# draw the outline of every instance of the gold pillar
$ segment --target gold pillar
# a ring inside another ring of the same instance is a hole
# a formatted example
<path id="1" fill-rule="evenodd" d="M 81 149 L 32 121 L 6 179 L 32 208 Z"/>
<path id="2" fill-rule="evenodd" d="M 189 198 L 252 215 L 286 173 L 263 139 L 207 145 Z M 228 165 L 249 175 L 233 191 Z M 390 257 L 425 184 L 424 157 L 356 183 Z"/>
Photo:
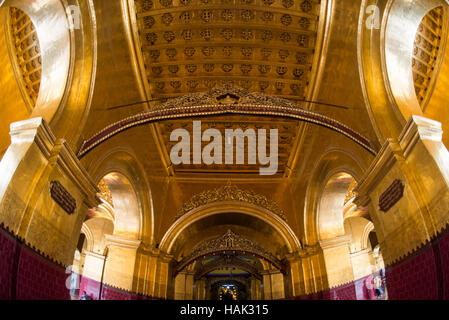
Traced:
<path id="1" fill-rule="evenodd" d="M 55 260 L 65 265 L 71 265 L 82 225 L 88 209 L 97 206 L 96 194 L 98 190 L 64 139 L 56 139 L 50 128 L 42 118 L 36 118 L 11 124 L 11 144 L 0 163 L 0 222 L 22 238 L 29 244 Z"/>
<path id="2" fill-rule="evenodd" d="M 101 283 L 102 279 L 104 265 L 106 262 L 106 256 L 96 253 L 88 251 L 84 251 L 85 257 L 83 271 L 82 276 L 96 281 Z"/>
<path id="3" fill-rule="evenodd" d="M 374 260 L 372 256 L 372 252 L 370 249 L 366 249 L 356 252 L 350 253 L 350 256 L 353 269 L 354 279 L 357 280 L 372 274 L 376 271 L 374 267 Z"/>
<path id="4" fill-rule="evenodd" d="M 276 270 L 266 270 L 261 273 L 263 277 L 264 291 L 264 300 L 274 300 L 281 299 L 285 298 L 284 275 L 280 271 Z"/>
<path id="5" fill-rule="evenodd" d="M 105 235 L 106 239 L 106 245 L 108 248 L 108 256 L 105 268 L 104 279 L 104 283 L 122 289 L 129 291 L 135 291 L 134 282 L 134 277 L 136 257 L 137 250 L 141 242 L 140 240 L 127 239 L 111 235 Z"/>
<path id="6" fill-rule="evenodd" d="M 320 241 L 320 245 L 322 249 L 324 257 L 329 288 L 335 287 L 352 281 L 354 280 L 352 266 L 349 253 L 350 236 L 345 235 L 343 236 L 337 237 Z"/>
<path id="7" fill-rule="evenodd" d="M 174 289 L 174 299 L 177 300 L 191 300 L 193 299 L 194 289 L 194 273 L 190 271 L 183 271 L 179 273 L 178 273 L 175 278 Z"/>
<path id="8" fill-rule="evenodd" d="M 195 281 L 195 288 L 194 299 L 197 300 L 205 300 L 206 298 L 206 289 L 207 291 L 206 280 L 204 279 L 200 279 Z"/>
<path id="9" fill-rule="evenodd" d="M 251 281 L 251 300 L 262 300 L 263 296 L 262 291 L 262 284 L 261 280 L 254 278 L 252 278 Z"/>
<path id="10" fill-rule="evenodd" d="M 390 265 L 412 252 L 437 235 L 449 222 L 449 217 L 447 213 L 447 205 L 449 201 L 449 153 L 442 141 L 442 131 L 440 122 L 412 115 L 400 136 L 396 139 L 389 139 L 384 145 L 358 185 L 356 191 L 359 195 L 355 201 L 360 206 L 369 206 L 371 217 L 375 226 L 385 264 Z M 391 190 L 396 184 L 395 198 L 384 197 L 387 194 L 393 194 Z"/>
<path id="11" fill-rule="evenodd" d="M 155 248 L 148 245 L 142 244 L 137 252 L 135 275 L 136 283 L 135 285 L 137 293 L 151 297 L 169 299 L 174 297 L 174 280 L 171 273 L 172 256 L 166 254 L 158 249 Z"/>

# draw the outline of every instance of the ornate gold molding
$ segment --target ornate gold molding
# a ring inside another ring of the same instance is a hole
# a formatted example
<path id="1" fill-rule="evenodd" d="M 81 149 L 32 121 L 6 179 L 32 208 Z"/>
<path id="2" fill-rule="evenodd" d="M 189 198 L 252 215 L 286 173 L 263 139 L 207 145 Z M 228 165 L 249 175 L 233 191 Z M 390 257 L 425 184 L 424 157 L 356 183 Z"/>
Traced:
<path id="1" fill-rule="evenodd" d="M 240 189 L 229 182 L 227 185 L 216 189 L 204 191 L 195 195 L 178 209 L 176 217 L 176 220 L 192 210 L 211 203 L 225 201 L 236 201 L 250 203 L 268 210 L 279 216 L 282 220 L 287 221 L 287 219 L 282 209 L 273 201 L 268 200 L 265 196 L 256 193 L 252 191 L 244 190 Z"/>
<path id="2" fill-rule="evenodd" d="M 243 254 L 247 253 L 250 254 L 255 255 L 269 262 L 280 270 L 284 270 L 284 265 L 272 254 L 263 248 L 257 243 L 249 239 L 243 237 L 235 233 L 229 229 L 225 234 L 211 241 L 207 241 L 201 244 L 197 247 L 186 257 L 181 261 L 179 263 L 176 268 L 176 273 L 181 271 L 190 264 L 200 258 L 205 257 L 210 255 L 231 253 L 234 254 L 238 253 Z"/>

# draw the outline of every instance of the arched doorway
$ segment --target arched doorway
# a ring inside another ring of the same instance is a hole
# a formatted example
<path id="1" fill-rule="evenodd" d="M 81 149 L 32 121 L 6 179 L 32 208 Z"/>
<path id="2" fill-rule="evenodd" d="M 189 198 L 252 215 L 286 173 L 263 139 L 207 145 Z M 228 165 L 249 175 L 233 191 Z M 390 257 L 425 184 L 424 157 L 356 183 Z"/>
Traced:
<path id="1" fill-rule="evenodd" d="M 224 281 L 236 280 L 237 275 L 240 282 L 246 284 L 246 299 L 282 299 L 288 295 L 287 277 L 285 258 L 287 254 L 300 250 L 300 243 L 285 221 L 277 215 L 263 208 L 251 204 L 233 200 L 207 204 L 194 209 L 179 218 L 165 235 L 161 242 L 160 249 L 170 254 L 175 260 L 173 268 L 173 298 L 178 299 L 206 299 L 212 289 L 213 279 L 217 277 Z"/>

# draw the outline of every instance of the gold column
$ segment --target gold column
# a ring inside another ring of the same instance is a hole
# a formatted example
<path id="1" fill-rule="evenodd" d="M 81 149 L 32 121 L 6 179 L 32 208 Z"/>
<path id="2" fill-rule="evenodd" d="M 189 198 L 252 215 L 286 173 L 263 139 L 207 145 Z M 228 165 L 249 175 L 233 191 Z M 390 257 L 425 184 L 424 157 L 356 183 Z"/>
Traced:
<path id="1" fill-rule="evenodd" d="M 141 242 L 140 240 L 127 239 L 111 235 L 105 235 L 106 239 L 106 245 L 108 248 L 108 256 L 105 268 L 104 279 L 104 283 L 122 289 L 129 291 L 135 291 L 134 280 L 134 275 L 136 263 L 136 256 L 137 250 Z"/>
<path id="2" fill-rule="evenodd" d="M 171 269 L 172 257 L 155 248 L 148 245 L 142 244 L 137 252 L 135 275 L 135 286 L 138 293 L 157 298 L 174 298 L 174 279 L 172 279 Z M 193 281 L 192 283 L 192 289 L 193 287 Z"/>
<path id="3" fill-rule="evenodd" d="M 363 250 L 351 253 L 350 254 L 351 261 L 353 269 L 354 279 L 356 280 L 372 274 L 376 271 L 374 267 L 374 261 L 372 255 L 372 250 L 368 249 Z"/>
<path id="4" fill-rule="evenodd" d="M 174 297 L 175 300 L 191 300 L 193 299 L 194 289 L 194 273 L 190 271 L 183 271 L 179 273 L 178 273 L 176 277 L 175 278 L 174 288 L 175 292 Z"/>
<path id="5" fill-rule="evenodd" d="M 96 194 L 98 190 L 64 139 L 56 139 L 47 123 L 41 118 L 36 118 L 11 124 L 11 144 L 0 163 L 0 222 L 22 238 L 29 244 L 62 264 L 71 265 L 73 261 L 73 257 L 83 221 L 89 208 L 97 206 Z M 56 183 L 59 188 L 53 188 Z"/>
<path id="6" fill-rule="evenodd" d="M 106 262 L 106 256 L 96 253 L 88 251 L 84 251 L 85 257 L 83 271 L 82 276 L 94 280 L 98 282 L 102 282 L 103 269 L 104 265 Z"/>
<path id="7" fill-rule="evenodd" d="M 264 300 L 274 300 L 281 299 L 285 298 L 284 275 L 280 271 L 276 270 L 265 270 L 261 273 L 263 277 L 264 291 Z"/>
<path id="8" fill-rule="evenodd" d="M 337 237 L 320 241 L 320 245 L 322 249 L 325 262 L 327 276 L 329 288 L 335 287 L 352 281 L 354 280 L 352 266 L 349 253 L 350 236 L 345 235 L 343 236 Z"/>
<path id="9" fill-rule="evenodd" d="M 359 195 L 355 202 L 361 206 L 369 206 L 371 217 L 375 226 L 384 259 L 387 266 L 391 264 L 412 252 L 437 235 L 449 222 L 448 210 L 449 196 L 449 153 L 442 141 L 442 130 L 440 122 L 412 115 L 398 139 L 389 139 L 384 145 L 355 190 Z M 380 205 L 386 193 L 391 193 L 391 188 L 396 184 L 403 187 L 403 192 L 397 192 L 398 196 L 383 203 L 387 207 L 381 210 Z"/>
<path id="10" fill-rule="evenodd" d="M 206 298 L 206 282 L 204 279 L 200 279 L 195 281 L 195 292 L 194 299 L 197 300 L 205 300 Z"/>

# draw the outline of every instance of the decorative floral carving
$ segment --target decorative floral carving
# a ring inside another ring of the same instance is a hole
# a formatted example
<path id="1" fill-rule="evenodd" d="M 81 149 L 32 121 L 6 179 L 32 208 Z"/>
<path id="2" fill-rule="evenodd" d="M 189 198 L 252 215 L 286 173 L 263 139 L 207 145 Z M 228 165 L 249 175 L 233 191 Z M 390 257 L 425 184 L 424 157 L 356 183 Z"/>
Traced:
<path id="1" fill-rule="evenodd" d="M 272 41 L 273 36 L 272 31 L 268 30 L 264 30 L 262 33 L 261 39 L 266 42 L 270 41 L 271 39 Z"/>
<path id="2" fill-rule="evenodd" d="M 164 13 L 162 16 L 161 20 L 163 24 L 166 24 L 164 25 L 168 26 L 172 23 L 173 19 L 173 16 L 169 13 Z"/>
<path id="3" fill-rule="evenodd" d="M 243 10 L 241 13 L 241 18 L 244 22 L 248 22 L 252 20 L 252 18 L 253 20 L 255 16 L 254 13 L 250 10 Z"/>
<path id="4" fill-rule="evenodd" d="M 285 43 L 290 41 L 291 39 L 291 35 L 287 32 L 283 32 L 280 36 L 281 41 L 283 41 Z"/>
<path id="5" fill-rule="evenodd" d="M 179 70 L 179 66 L 177 65 L 169 65 L 168 68 L 169 72 L 173 74 L 176 74 Z"/>
<path id="6" fill-rule="evenodd" d="M 215 65 L 213 64 L 207 63 L 209 64 L 204 64 L 203 67 L 206 72 L 212 72 L 214 69 Z"/>
<path id="7" fill-rule="evenodd" d="M 143 18 L 143 21 L 145 28 L 151 29 L 155 22 L 155 19 L 154 18 L 150 16 L 147 16 Z"/>
<path id="8" fill-rule="evenodd" d="M 204 29 L 203 31 L 202 29 L 200 36 L 201 34 L 201 36 L 204 40 L 208 41 L 212 39 L 212 36 L 213 34 L 211 29 Z"/>
<path id="9" fill-rule="evenodd" d="M 269 48 L 262 48 L 261 51 L 262 58 L 265 60 L 269 58 L 272 52 L 273 51 Z"/>
<path id="10" fill-rule="evenodd" d="M 246 40 L 250 40 L 253 39 L 253 32 L 251 30 L 247 29 L 241 31 L 241 35 L 242 39 Z"/>
<path id="11" fill-rule="evenodd" d="M 307 47 L 308 45 L 309 37 L 307 35 L 299 34 L 297 40 L 300 47 Z"/>
<path id="12" fill-rule="evenodd" d="M 221 33 L 222 37 L 226 40 L 230 40 L 233 36 L 233 30 L 229 28 L 226 28 L 221 31 Z"/>
<path id="13" fill-rule="evenodd" d="M 246 58 L 250 58 L 252 56 L 253 52 L 253 48 L 243 47 L 242 46 L 241 51 L 242 55 Z"/>
<path id="14" fill-rule="evenodd" d="M 191 16 L 190 12 L 182 12 L 179 17 L 180 20 L 186 24 L 190 23 L 191 17 Z"/>
<path id="15" fill-rule="evenodd" d="M 289 8 L 293 6 L 294 2 L 294 0 L 282 0 L 282 3 L 285 8 Z"/>
<path id="16" fill-rule="evenodd" d="M 143 12 L 144 11 L 149 11 L 153 6 L 153 1 L 151 0 L 143 0 L 142 5 Z"/>
<path id="17" fill-rule="evenodd" d="M 203 55 L 207 57 L 208 57 L 212 56 L 215 52 L 215 48 L 211 47 L 203 47 L 202 50 Z"/>
<path id="18" fill-rule="evenodd" d="M 176 219 L 177 219 L 192 210 L 211 203 L 225 201 L 237 201 L 252 204 L 261 207 L 270 211 L 277 215 L 286 222 L 286 217 L 284 213 L 275 202 L 269 200 L 264 196 L 254 192 L 240 189 L 236 186 L 229 184 L 228 185 L 219 188 L 205 191 L 194 196 L 181 207 L 178 209 Z"/>
<path id="19" fill-rule="evenodd" d="M 166 50 L 166 56 L 170 58 L 168 59 L 174 59 L 177 54 L 177 50 L 174 48 L 169 48 L 167 49 Z"/>
<path id="20" fill-rule="evenodd" d="M 197 70 L 197 65 L 193 64 L 189 64 L 185 65 L 185 69 L 188 71 L 186 72 L 193 73 Z"/>
<path id="21" fill-rule="evenodd" d="M 222 70 L 225 72 L 229 72 L 233 70 L 233 64 L 223 64 L 222 66 Z"/>
<path id="22" fill-rule="evenodd" d="M 113 202 L 111 193 L 109 188 L 103 178 L 98 184 L 98 187 L 100 191 L 98 195 L 101 199 L 107 202 L 112 206 L 113 206 Z"/>
<path id="23" fill-rule="evenodd" d="M 202 10 L 201 14 L 201 18 L 203 21 L 209 23 L 212 18 L 212 11 L 208 9 L 204 10 Z"/>
<path id="24" fill-rule="evenodd" d="M 248 75 L 249 73 L 252 69 L 252 65 L 250 64 L 242 64 L 240 67 L 241 72 L 245 75 Z"/>
<path id="25" fill-rule="evenodd" d="M 232 53 L 232 47 L 228 46 L 227 46 L 223 48 L 223 54 L 226 56 L 230 56 Z"/>
<path id="26" fill-rule="evenodd" d="M 185 29 L 187 30 L 183 30 L 181 35 L 184 40 L 188 41 L 192 40 L 193 34 L 193 32 L 189 29 Z"/>
<path id="27" fill-rule="evenodd" d="M 309 29 L 309 28 L 311 24 L 310 20 L 307 18 L 303 17 L 299 19 L 299 24 L 301 28 L 305 29 Z"/>
<path id="28" fill-rule="evenodd" d="M 150 45 L 154 45 L 158 38 L 157 34 L 155 33 L 149 33 L 146 35 L 146 39 Z"/>
<path id="29" fill-rule="evenodd" d="M 187 57 L 191 57 L 194 56 L 195 52 L 196 52 L 195 48 L 191 47 L 187 47 L 184 49 L 184 53 Z"/>
<path id="30" fill-rule="evenodd" d="M 290 54 L 288 50 L 281 49 L 280 51 L 279 49 L 279 56 L 282 60 L 286 60 L 284 59 L 288 58 L 289 54 Z"/>
<path id="31" fill-rule="evenodd" d="M 282 15 L 281 19 L 281 23 L 286 26 L 289 26 L 292 22 L 292 17 L 290 15 L 286 14 Z"/>
<path id="32" fill-rule="evenodd" d="M 159 0 L 160 4 L 164 7 L 168 7 L 172 6 L 173 2 L 173 0 Z"/>
<path id="33" fill-rule="evenodd" d="M 273 19 L 274 18 L 274 14 L 272 12 L 266 11 L 265 11 L 262 16 L 262 20 L 266 22 L 271 22 Z"/>
<path id="34" fill-rule="evenodd" d="M 303 78 L 304 74 L 304 70 L 299 68 L 295 68 L 293 72 L 293 76 L 298 79 L 299 79 L 299 80 Z"/>
<path id="35" fill-rule="evenodd" d="M 222 19 L 227 22 L 232 20 L 233 16 L 233 12 L 229 9 L 224 9 L 221 14 Z"/>
<path id="36" fill-rule="evenodd" d="M 149 57 L 150 55 L 151 60 L 156 61 L 160 56 L 160 51 L 158 50 L 151 50 L 149 53 Z"/>
<path id="37" fill-rule="evenodd" d="M 305 65 L 307 62 L 307 55 L 303 53 L 299 52 L 297 52 L 296 55 L 296 59 L 298 64 Z"/>
<path id="38" fill-rule="evenodd" d="M 164 31 L 164 38 L 168 43 L 172 42 L 175 38 L 174 32 L 170 31 L 166 31 L 165 33 Z"/>
<path id="39" fill-rule="evenodd" d="M 312 4 L 310 0 L 306 0 L 302 2 L 300 6 L 302 11 L 307 13 L 311 11 L 312 9 Z"/>
<path id="40" fill-rule="evenodd" d="M 258 69 L 261 74 L 265 74 L 267 73 L 271 70 L 271 66 L 269 65 L 260 65 L 259 64 Z"/>
<path id="41" fill-rule="evenodd" d="M 244 252 L 251 253 L 263 258 L 273 264 L 277 268 L 284 271 L 284 266 L 280 260 L 275 256 L 269 252 L 256 242 L 241 236 L 229 229 L 225 234 L 220 237 L 210 241 L 207 241 L 194 248 L 192 252 L 177 265 L 176 270 L 178 272 L 194 261 L 202 257 L 217 253 L 236 252 Z"/>
<path id="42" fill-rule="evenodd" d="M 288 70 L 287 67 L 282 66 L 278 66 L 276 69 L 277 74 L 280 76 L 282 76 L 286 74 Z"/>

